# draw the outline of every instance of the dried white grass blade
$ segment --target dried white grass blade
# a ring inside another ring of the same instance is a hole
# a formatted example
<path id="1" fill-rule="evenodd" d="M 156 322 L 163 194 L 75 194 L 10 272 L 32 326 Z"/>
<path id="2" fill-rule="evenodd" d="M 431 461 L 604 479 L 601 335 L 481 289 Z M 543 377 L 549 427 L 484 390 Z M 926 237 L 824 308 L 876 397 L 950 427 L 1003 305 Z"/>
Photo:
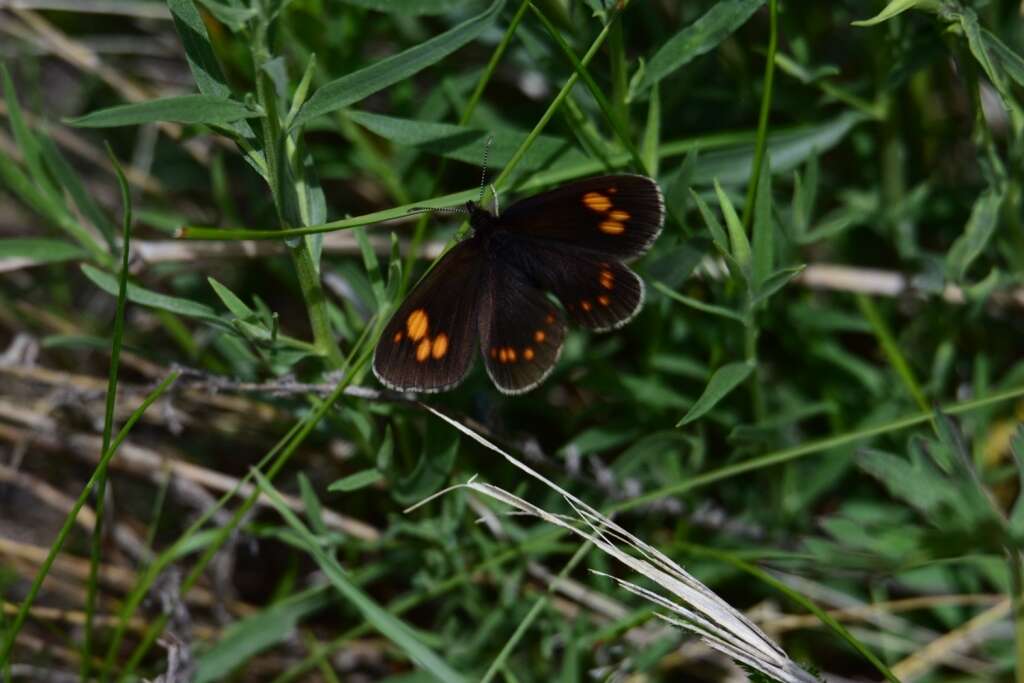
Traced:
<path id="1" fill-rule="evenodd" d="M 650 590 L 614 577 L 618 585 L 660 606 L 681 618 L 662 616 L 665 620 L 695 633 L 710 647 L 768 676 L 785 683 L 814 683 L 817 679 L 790 660 L 786 653 L 751 621 L 665 555 L 474 431 L 442 413 L 424 404 L 425 408 L 469 437 L 505 458 L 508 462 L 561 494 L 583 522 L 582 527 L 559 515 L 553 514 L 496 486 L 471 480 L 462 485 L 571 532 L 593 543 L 602 550 L 672 594 L 682 604 Z M 641 557 L 628 553 L 616 544 L 624 544 L 635 550 Z"/>

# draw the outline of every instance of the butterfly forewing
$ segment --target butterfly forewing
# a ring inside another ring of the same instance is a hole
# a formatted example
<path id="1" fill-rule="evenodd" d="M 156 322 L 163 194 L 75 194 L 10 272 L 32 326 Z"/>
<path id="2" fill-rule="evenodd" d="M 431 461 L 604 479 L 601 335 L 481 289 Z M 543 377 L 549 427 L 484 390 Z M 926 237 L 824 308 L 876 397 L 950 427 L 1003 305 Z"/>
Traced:
<path id="1" fill-rule="evenodd" d="M 658 238 L 664 219 L 664 204 L 658 184 L 646 176 L 622 174 L 588 178 L 527 198 L 512 205 L 500 217 L 501 228 L 545 241 L 557 241 L 615 258 L 630 258 L 643 253 Z"/>
<path id="2" fill-rule="evenodd" d="M 501 392 L 511 394 L 523 393 L 536 386 L 549 375 L 558 360 L 565 335 L 564 314 L 543 292 L 532 285 L 522 272 L 505 262 L 494 263 L 487 277 L 479 317 L 481 348 L 489 376 Z"/>
<path id="3" fill-rule="evenodd" d="M 376 348 L 373 364 L 374 373 L 382 383 L 392 389 L 428 392 L 444 390 L 458 384 L 469 371 L 477 348 L 479 293 L 484 277 L 486 265 L 478 240 L 469 239 L 454 246 L 411 292 L 386 326 Z"/>

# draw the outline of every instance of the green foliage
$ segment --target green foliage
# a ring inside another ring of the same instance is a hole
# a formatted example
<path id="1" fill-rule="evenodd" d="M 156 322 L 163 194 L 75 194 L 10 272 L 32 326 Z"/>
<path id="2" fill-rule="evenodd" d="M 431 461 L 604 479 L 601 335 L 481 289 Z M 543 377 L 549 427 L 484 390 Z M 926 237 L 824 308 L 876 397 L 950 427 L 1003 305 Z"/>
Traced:
<path id="1" fill-rule="evenodd" d="M 58 537 L 33 538 L 47 558 L 12 617 L 0 622 L 0 643 L 22 663 L 19 633 L 69 646 L 30 611 L 58 551 L 92 556 L 84 590 L 80 675 L 105 680 L 155 679 L 168 665 L 157 639 L 186 632 L 170 613 L 149 611 L 176 565 L 182 596 L 234 566 L 226 580 L 245 594 L 211 610 L 185 599 L 192 621 L 210 629 L 184 637 L 202 680 L 373 678 L 535 681 L 644 677 L 653 681 L 716 675 L 681 656 L 679 631 L 657 631 L 651 607 L 598 573 L 628 578 L 631 570 L 467 491 L 446 493 L 407 513 L 407 508 L 467 479 L 500 486 L 549 511 L 571 513 L 563 497 L 527 478 L 452 426 L 468 425 L 693 572 L 738 608 L 765 603 L 818 621 L 795 630 L 766 629 L 793 658 L 824 676 L 892 677 L 937 639 L 988 613 L 987 599 L 1024 597 L 1024 459 L 1021 291 L 1024 284 L 1024 39 L 1017 2 L 899 1 L 862 6 L 763 0 L 681 3 L 448 0 L 166 0 L 169 18 L 137 22 L 121 14 L 154 9 L 126 0 L 101 25 L 83 11 L 10 13 L 12 36 L 31 36 L 37 14 L 74 42 L 12 42 L 2 73 L 4 121 L 0 155 L 0 338 L 14 341 L 0 364 L 2 442 L 79 450 L 103 423 L 104 446 L 84 471 L 68 458 L 25 458 L 25 471 L 102 512 L 105 480 L 116 504 L 90 539 L 79 538 L 66 508 Z M 379 333 L 397 304 L 464 228 L 444 214 L 407 220 L 413 207 L 457 207 L 479 197 L 484 144 L 490 137 L 487 182 L 496 184 L 500 205 L 569 180 L 610 172 L 650 173 L 664 190 L 668 221 L 650 252 L 630 265 L 647 283 L 645 308 L 628 326 L 607 335 L 572 328 L 555 372 L 523 398 L 498 395 L 479 366 L 451 393 L 410 397 L 383 390 L 368 367 Z M 981 646 L 926 673 L 937 682 L 982 670 L 995 681 L 1024 669 L 1024 610 Z M 111 601 L 100 567 L 130 568 L 104 529 L 146 531 L 154 554 L 131 566 L 134 585 Z M 158 453 L 169 470 L 121 469 L 114 453 L 133 426 L 133 453 Z M 117 429 L 156 381 L 178 365 L 187 367 L 177 391 L 136 425 L 166 383 Z M 95 27 L 123 36 L 130 55 L 96 49 Z M 41 45 L 73 45 L 80 60 L 55 68 Z M 120 158 L 133 160 L 123 179 L 96 150 L 107 139 Z M 852 608 L 861 604 L 889 616 L 864 622 Z M 48 531 L 3 509 L 28 534 Z M 179 44 L 178 58 L 142 49 Z M 3 579 L 25 567 L 0 558 Z"/>

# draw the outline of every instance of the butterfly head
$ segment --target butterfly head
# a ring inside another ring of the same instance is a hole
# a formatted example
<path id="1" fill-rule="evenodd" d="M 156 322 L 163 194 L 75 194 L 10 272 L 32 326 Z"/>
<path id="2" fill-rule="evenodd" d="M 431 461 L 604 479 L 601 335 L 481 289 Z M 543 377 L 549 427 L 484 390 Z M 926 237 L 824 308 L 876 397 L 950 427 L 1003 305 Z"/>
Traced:
<path id="1" fill-rule="evenodd" d="M 465 209 L 469 216 L 469 222 L 473 229 L 478 232 L 482 230 L 486 230 L 493 226 L 496 216 L 486 209 L 474 201 L 467 201 L 465 204 Z"/>

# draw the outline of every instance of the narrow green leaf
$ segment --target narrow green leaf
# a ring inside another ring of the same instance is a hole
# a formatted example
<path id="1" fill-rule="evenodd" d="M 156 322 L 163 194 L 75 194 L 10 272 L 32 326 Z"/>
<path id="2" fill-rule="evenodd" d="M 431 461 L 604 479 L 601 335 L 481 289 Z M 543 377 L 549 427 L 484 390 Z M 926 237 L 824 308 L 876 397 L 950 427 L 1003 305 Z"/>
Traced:
<path id="1" fill-rule="evenodd" d="M 938 0 L 891 0 L 885 8 L 872 18 L 865 20 L 852 21 L 852 25 L 862 27 L 866 27 L 876 25 L 886 21 L 910 9 L 935 10 L 940 6 Z"/>
<path id="2" fill-rule="evenodd" d="M 96 111 L 67 121 L 71 125 L 82 127 L 110 127 L 132 125 L 162 121 L 190 124 L 222 124 L 259 116 L 259 112 L 253 110 L 241 103 L 227 98 L 202 94 L 190 94 L 116 106 Z"/>
<path id="3" fill-rule="evenodd" d="M 225 305 L 237 318 L 244 319 L 251 319 L 256 313 L 228 288 L 212 277 L 207 277 L 208 282 L 214 290 L 217 295 Z"/>
<path id="4" fill-rule="evenodd" d="M 207 8 L 212 15 L 219 21 L 236 33 L 244 29 L 247 22 L 258 15 L 258 10 L 254 8 L 240 8 L 231 6 L 215 0 L 198 0 L 202 5 Z"/>
<path id="5" fill-rule="evenodd" d="M 127 296 L 130 301 L 149 307 L 167 311 L 181 315 L 218 323 L 223 323 L 214 310 L 206 305 L 187 299 L 169 296 L 148 290 L 132 283 L 128 283 Z M 82 271 L 92 282 L 105 291 L 116 296 L 118 289 L 117 278 L 88 264 L 82 264 Z"/>
<path id="6" fill-rule="evenodd" d="M 322 511 L 322 506 L 309 479 L 304 472 L 299 472 L 298 477 L 300 488 L 300 493 L 306 512 L 306 516 L 309 520 L 313 530 L 316 535 L 322 538 L 327 536 L 328 530 L 323 520 Z"/>
<path id="7" fill-rule="evenodd" d="M 774 267 L 775 250 L 774 241 L 774 224 L 772 208 L 771 177 L 765 170 L 771 165 L 767 153 L 762 163 L 762 171 L 756 192 L 754 211 L 752 247 L 753 253 L 752 282 L 752 290 L 758 291 L 771 274 Z"/>
<path id="8" fill-rule="evenodd" d="M 983 43 L 999 61 L 1005 73 L 1019 85 L 1024 87 L 1024 58 L 1008 46 L 995 35 L 986 29 L 981 29 L 980 34 Z"/>
<path id="9" fill-rule="evenodd" d="M 486 139 L 493 134 L 493 141 L 488 152 L 488 167 L 503 168 L 528 136 L 525 132 L 511 128 L 497 127 L 489 131 L 452 124 L 430 122 L 388 116 L 359 111 L 348 111 L 346 116 L 375 134 L 403 147 L 411 146 L 427 153 L 479 165 Z M 520 162 L 520 167 L 525 169 L 559 167 L 590 162 L 568 139 L 547 135 L 537 136 L 529 151 Z"/>
<path id="10" fill-rule="evenodd" d="M 496 0 L 487 10 L 447 31 L 402 52 L 379 61 L 370 66 L 332 81 L 319 88 L 301 109 L 295 120 L 295 125 L 301 125 L 317 117 L 346 107 L 411 76 L 437 62 L 476 38 L 488 28 L 503 8 L 505 0 Z"/>
<path id="11" fill-rule="evenodd" d="M 1024 426 L 1018 425 L 1010 441 L 1011 452 L 1016 466 L 1019 490 L 1024 492 Z M 1016 500 L 1008 517 L 1008 522 L 1010 529 L 1018 544 L 1024 543 L 1024 496 L 1018 495 Z"/>
<path id="12" fill-rule="evenodd" d="M 29 129 L 23 117 L 20 104 L 18 100 L 10 74 L 4 65 L 0 65 L 0 72 L 2 76 L 4 99 L 7 105 L 7 110 L 12 132 L 17 146 L 21 153 L 24 165 L 39 189 L 52 196 L 56 193 L 50 178 L 44 173 L 41 152 L 37 138 Z"/>
<path id="13" fill-rule="evenodd" d="M 310 531 L 290 509 L 270 482 L 259 470 L 253 469 L 252 474 L 256 479 L 258 486 L 277 511 L 305 544 L 305 551 L 314 558 L 336 591 L 361 613 L 362 617 L 413 661 L 434 677 L 446 683 L 462 683 L 465 679 L 418 639 L 410 627 L 376 603 L 352 581 L 336 559 L 325 552 Z"/>
<path id="14" fill-rule="evenodd" d="M 670 289 L 660 282 L 654 282 L 653 287 L 666 296 L 680 303 L 706 313 L 732 320 L 741 324 L 745 324 L 746 320 L 741 314 L 726 308 L 716 305 L 706 303 L 678 293 Z"/>
<path id="15" fill-rule="evenodd" d="M 806 266 L 801 264 L 801 265 L 786 267 L 776 271 L 765 278 L 757 292 L 751 301 L 751 305 L 758 305 L 772 296 L 794 279 L 802 273 Z"/>
<path id="16" fill-rule="evenodd" d="M 0 240 L 0 272 L 4 269 L 3 260 L 25 260 L 37 263 L 53 263 L 86 258 L 88 253 L 76 245 L 62 240 L 38 238 L 10 238 Z"/>
<path id="17" fill-rule="evenodd" d="M 754 368 L 754 364 L 746 362 L 735 362 L 723 366 L 716 370 L 702 394 L 682 419 L 677 423 L 677 427 L 683 426 L 697 420 L 712 409 L 719 402 L 737 387 L 750 375 Z"/>
<path id="18" fill-rule="evenodd" d="M 1004 197 L 1003 193 L 993 188 L 989 188 L 979 196 L 975 202 L 970 216 L 963 233 L 954 243 L 947 254 L 946 263 L 947 274 L 951 279 L 963 280 L 970 266 L 981 254 L 993 235 L 998 225 L 1000 208 Z"/>
<path id="19" fill-rule="evenodd" d="M 716 192 L 725 221 L 730 240 L 730 252 L 743 271 L 746 278 L 750 281 L 750 266 L 752 257 L 750 244 L 742 223 L 727 195 L 716 180 L 714 184 Z"/>
<path id="20" fill-rule="evenodd" d="M 224 98 L 229 98 L 231 92 L 216 57 L 204 22 L 192 0 L 165 0 L 184 48 L 185 54 L 199 91 L 206 95 Z"/>
<path id="21" fill-rule="evenodd" d="M 44 137 L 39 138 L 40 151 L 47 167 L 56 180 L 72 199 L 80 212 L 103 235 L 106 240 L 108 248 L 113 250 L 116 227 L 107 216 L 81 181 L 78 174 L 65 159 L 51 139 Z"/>
<path id="22" fill-rule="evenodd" d="M 349 492 L 370 486 L 380 481 L 384 478 L 382 473 L 376 469 L 371 468 L 356 473 L 338 480 L 332 483 L 328 487 L 328 491 L 333 492 Z"/>
<path id="23" fill-rule="evenodd" d="M 678 32 L 663 45 L 656 52 L 646 64 L 643 77 L 632 96 L 636 97 L 695 58 L 712 50 L 741 26 L 764 4 L 765 0 L 722 0 L 713 5 L 704 15 Z"/>
<path id="24" fill-rule="evenodd" d="M 319 586 L 289 597 L 229 626 L 217 642 L 198 657 L 195 683 L 203 683 L 230 678 L 231 672 L 259 653 L 292 637 L 298 622 L 328 605 L 330 601 L 323 586 Z"/>
<path id="25" fill-rule="evenodd" d="M 766 153 L 771 159 L 770 169 L 773 174 L 784 173 L 797 167 L 815 155 L 823 154 L 841 142 L 855 125 L 870 119 L 861 112 L 849 110 L 831 119 L 812 125 L 768 133 Z M 696 166 L 693 177 L 694 184 L 708 184 L 715 180 L 727 185 L 740 185 L 749 181 L 755 148 L 752 143 L 730 149 L 703 153 Z"/>
<path id="26" fill-rule="evenodd" d="M 724 254 L 729 254 L 729 244 L 727 235 L 719 220 L 699 195 L 691 189 L 690 194 L 700 213 L 711 235 L 713 242 L 720 252 Z"/>
<path id="27" fill-rule="evenodd" d="M 1012 113 L 1014 108 L 1011 104 L 1013 97 L 1003 75 L 1003 71 L 994 63 L 989 54 L 976 13 L 971 8 L 965 8 L 958 14 L 960 24 L 967 40 L 969 49 L 1001 97 L 1003 105 L 1007 112 Z"/>
<path id="28" fill-rule="evenodd" d="M 659 169 L 659 155 L 658 151 L 661 137 L 661 110 L 660 89 L 656 83 L 652 89 L 648 107 L 648 116 L 641 148 L 641 155 L 646 173 L 653 178 L 657 178 Z"/>
<path id="29" fill-rule="evenodd" d="M 341 0 L 342 3 L 358 7 L 405 16 L 440 14 L 481 4 L 480 0 Z"/>

